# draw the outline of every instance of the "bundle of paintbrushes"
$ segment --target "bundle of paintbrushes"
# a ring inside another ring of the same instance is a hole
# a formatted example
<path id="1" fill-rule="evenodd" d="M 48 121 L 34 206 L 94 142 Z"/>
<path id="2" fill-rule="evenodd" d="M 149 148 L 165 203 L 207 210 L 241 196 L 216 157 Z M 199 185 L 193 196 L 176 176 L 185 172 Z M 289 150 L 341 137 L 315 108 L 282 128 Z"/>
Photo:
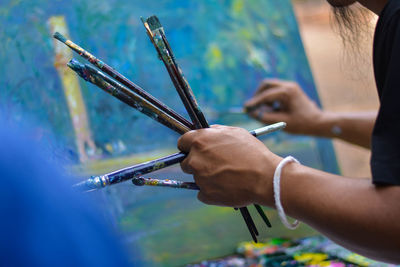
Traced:
<path id="1" fill-rule="evenodd" d="M 55 38 L 68 46 L 93 65 L 83 64 L 73 59 L 67 65 L 84 79 L 93 84 L 132 107 L 179 134 L 183 134 L 191 130 L 210 127 L 197 102 L 189 85 L 177 64 L 171 48 L 166 38 L 164 30 L 156 16 L 152 16 L 142 21 L 159 57 L 163 62 L 176 89 L 187 111 L 192 123 L 119 73 L 114 69 L 79 46 L 67 39 L 58 32 L 54 33 Z M 177 153 L 151 161 L 135 165 L 106 174 L 93 177 L 74 186 L 82 191 L 91 191 L 132 179 L 133 184 L 140 186 L 147 185 L 199 190 L 198 186 L 194 183 L 171 180 L 160 180 L 140 177 L 143 175 L 182 162 L 187 156 L 183 153 Z M 257 241 L 258 232 L 247 208 L 243 207 L 239 209 L 255 242 Z M 287 125 L 281 122 L 249 132 L 255 137 L 282 129 Z M 259 205 L 254 206 L 268 227 L 271 227 L 270 222 Z"/>

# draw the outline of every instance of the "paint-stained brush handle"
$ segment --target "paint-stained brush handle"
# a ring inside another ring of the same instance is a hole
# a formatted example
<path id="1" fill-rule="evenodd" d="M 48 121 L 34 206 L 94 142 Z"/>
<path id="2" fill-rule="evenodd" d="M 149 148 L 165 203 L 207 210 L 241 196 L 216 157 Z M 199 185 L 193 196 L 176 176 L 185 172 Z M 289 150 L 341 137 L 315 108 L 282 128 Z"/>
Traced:
<path id="1" fill-rule="evenodd" d="M 253 136 L 257 137 L 271 133 L 277 131 L 281 130 L 285 128 L 287 124 L 284 122 L 279 122 L 277 123 L 276 123 L 259 128 L 251 131 L 250 132 Z"/>
<path id="2" fill-rule="evenodd" d="M 110 173 L 99 176 L 95 176 L 88 179 L 79 183 L 74 186 L 77 189 L 81 191 L 91 191 L 103 188 L 107 186 L 123 182 L 145 174 L 153 172 L 176 164 L 182 162 L 186 158 L 186 154 L 182 153 L 175 153 L 158 159 L 124 168 Z"/>
<path id="3" fill-rule="evenodd" d="M 181 70 L 177 64 L 171 48 L 168 42 L 160 22 L 156 16 L 150 16 L 145 23 L 145 27 L 151 31 L 149 35 L 167 69 L 167 70 L 186 109 L 195 127 L 199 129 L 202 128 L 208 128 L 209 125 L 197 102 L 190 86 L 186 79 L 185 79 Z M 257 230 L 247 208 L 241 208 L 241 213 L 249 230 L 253 237 Z M 258 242 L 255 237 L 255 242 Z"/>
<path id="4" fill-rule="evenodd" d="M 184 189 L 194 190 L 198 190 L 200 189 L 195 182 L 186 182 L 175 180 L 167 179 L 163 180 L 151 178 L 137 177 L 132 179 L 132 183 L 137 186 L 145 186 L 143 185 L 152 186 L 166 187 Z"/>
<path id="5" fill-rule="evenodd" d="M 103 71 L 108 75 L 128 88 L 135 93 L 142 97 L 155 106 L 177 120 L 184 125 L 190 129 L 194 129 L 193 124 L 172 109 L 167 106 L 156 98 L 134 83 L 118 72 L 113 68 L 87 51 L 64 36 L 58 32 L 55 32 L 53 37 L 63 43 L 76 52 L 82 57 L 98 68 Z"/>
<path id="6" fill-rule="evenodd" d="M 269 220 L 263 210 L 261 206 L 257 204 L 254 204 L 255 207 L 257 211 L 265 223 L 270 229 L 272 226 Z"/>
<path id="7" fill-rule="evenodd" d="M 168 42 L 161 24 L 156 16 L 150 16 L 144 24 L 149 33 L 149 35 L 167 69 L 169 74 L 184 105 L 196 128 L 208 128 L 209 125 L 195 98 L 193 93 L 181 70 L 176 63 L 172 50 Z M 239 209 L 255 242 L 258 240 L 255 237 L 258 233 L 255 225 L 246 207 Z"/>
<path id="8" fill-rule="evenodd" d="M 156 16 L 150 16 L 150 17 L 142 21 L 145 27 L 149 37 L 155 48 L 160 58 L 163 62 L 178 93 L 193 123 L 196 128 L 208 128 L 209 125 L 197 102 L 190 86 L 186 79 L 185 79 L 181 70 L 175 60 L 173 52 L 168 42 L 163 28 L 159 20 Z"/>
<path id="9" fill-rule="evenodd" d="M 67 65 L 85 80 L 95 85 L 106 92 L 117 98 L 121 101 L 160 123 L 180 134 L 183 134 L 191 130 L 190 129 L 156 107 L 145 99 L 132 92 L 121 84 L 110 78 L 100 71 L 88 65 L 83 65 L 76 60 L 72 59 Z"/>
<path id="10" fill-rule="evenodd" d="M 254 242 L 256 243 L 258 242 L 257 238 L 258 232 L 255 226 L 254 222 L 251 217 L 249 213 L 247 208 L 245 207 L 241 207 L 243 208 L 239 208 L 241 214 L 244 219 L 244 220 L 251 235 Z"/>
<path id="11" fill-rule="evenodd" d="M 76 188 L 83 191 L 91 191 L 96 189 L 100 189 L 109 185 L 115 184 L 126 181 L 145 174 L 150 173 L 157 170 L 168 167 L 181 162 L 186 158 L 186 154 L 180 152 L 161 158 L 151 161 L 135 165 L 103 175 L 93 177 L 76 185 Z M 258 129 L 251 131 L 252 135 L 257 136 L 279 130 L 284 128 L 286 124 L 284 123 L 278 123 L 267 126 L 265 126 L 263 131 L 258 131 Z M 275 126 L 279 125 L 279 127 Z M 267 129 L 271 129 L 270 131 Z"/>

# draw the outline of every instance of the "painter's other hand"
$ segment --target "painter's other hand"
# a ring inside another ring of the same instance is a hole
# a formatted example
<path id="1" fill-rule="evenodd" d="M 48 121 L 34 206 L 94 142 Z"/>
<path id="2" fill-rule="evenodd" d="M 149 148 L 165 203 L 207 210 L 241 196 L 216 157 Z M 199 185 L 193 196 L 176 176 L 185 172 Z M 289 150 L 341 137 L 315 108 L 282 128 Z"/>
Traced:
<path id="1" fill-rule="evenodd" d="M 241 128 L 222 126 L 213 126 L 210 128 L 187 132 L 178 140 L 178 148 L 182 151 L 188 153 L 187 158 L 180 164 L 183 171 L 194 175 L 195 181 L 200 188 L 198 196 L 199 200 L 207 204 L 236 207 L 243 207 L 253 203 L 263 204 L 272 203 L 273 196 L 272 183 L 272 179 L 274 171 L 280 160 L 278 156 L 269 151 L 265 145 L 247 131 Z"/>
<path id="2" fill-rule="evenodd" d="M 305 94 L 298 84 L 294 82 L 275 79 L 265 79 L 258 87 L 253 97 L 245 103 L 245 108 L 250 116 L 264 123 L 268 124 L 283 121 L 287 123 L 286 131 L 292 133 L 314 135 L 319 123 L 323 118 L 323 113 L 319 107 Z M 279 102 L 279 104 L 276 110 L 266 110 L 264 106 L 271 106 Z"/>

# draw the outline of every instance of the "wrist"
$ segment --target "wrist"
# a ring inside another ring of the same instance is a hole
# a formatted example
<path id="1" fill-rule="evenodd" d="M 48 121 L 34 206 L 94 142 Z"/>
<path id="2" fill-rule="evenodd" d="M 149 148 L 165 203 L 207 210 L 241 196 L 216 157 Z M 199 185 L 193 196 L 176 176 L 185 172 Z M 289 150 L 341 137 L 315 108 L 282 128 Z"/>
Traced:
<path id="1" fill-rule="evenodd" d="M 322 137 L 331 138 L 335 137 L 340 134 L 341 129 L 338 123 L 339 119 L 338 113 L 322 111 L 321 112 L 318 116 L 316 116 L 311 124 L 310 131 L 311 131 L 311 135 Z"/>
<path id="2" fill-rule="evenodd" d="M 281 161 L 275 171 L 274 177 L 273 180 L 273 186 L 275 205 L 276 208 L 280 219 L 283 224 L 289 229 L 293 230 L 297 228 L 299 224 L 299 223 L 298 219 L 293 222 L 289 222 L 281 201 L 281 179 L 282 169 L 287 165 L 293 163 L 300 163 L 298 160 L 291 156 L 288 156 Z"/>
<path id="3" fill-rule="evenodd" d="M 280 187 L 280 195 L 281 203 L 285 211 L 288 215 L 292 216 L 294 215 L 293 210 L 293 202 L 296 202 L 296 198 L 298 197 L 298 190 L 301 186 L 302 181 L 300 178 L 304 170 L 304 166 L 298 163 L 294 162 L 290 162 L 283 167 L 281 172 Z M 275 203 L 273 207 L 275 208 Z"/>
<path id="4" fill-rule="evenodd" d="M 292 185 L 298 185 L 302 182 L 296 178 L 304 171 L 303 165 L 293 162 L 292 162 L 283 166 L 281 173 L 281 180 L 280 185 L 281 202 L 285 209 L 285 210 L 289 215 L 293 212 L 290 205 L 292 197 L 295 193 L 297 187 Z M 257 192 L 256 197 L 257 201 L 255 203 L 273 208 L 277 208 L 275 206 L 274 192 L 273 185 L 274 175 L 277 167 L 283 158 L 273 154 L 275 157 L 271 160 L 271 156 L 267 156 L 267 160 L 271 161 L 270 169 L 264 171 L 262 178 L 262 183 L 257 187 L 256 192 Z"/>
<path id="5" fill-rule="evenodd" d="M 277 155 L 267 151 L 262 156 L 264 160 L 265 164 L 259 168 L 258 174 L 259 178 L 259 183 L 255 185 L 255 203 L 265 206 L 274 207 L 273 184 L 273 178 L 276 168 L 283 158 Z"/>

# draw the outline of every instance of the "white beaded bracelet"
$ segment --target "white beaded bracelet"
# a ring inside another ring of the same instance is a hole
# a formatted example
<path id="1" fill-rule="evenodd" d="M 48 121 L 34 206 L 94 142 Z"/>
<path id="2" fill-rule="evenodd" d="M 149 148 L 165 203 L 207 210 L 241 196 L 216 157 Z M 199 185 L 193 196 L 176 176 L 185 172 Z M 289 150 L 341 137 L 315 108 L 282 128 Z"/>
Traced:
<path id="1" fill-rule="evenodd" d="M 278 165 L 275 171 L 273 181 L 274 196 L 276 208 L 278 212 L 279 217 L 282 223 L 289 229 L 293 230 L 297 228 L 299 224 L 299 220 L 295 220 L 292 224 L 288 221 L 281 202 L 280 195 L 280 184 L 282 168 L 287 164 L 293 162 L 300 163 L 298 160 L 291 156 L 287 156 L 289 157 L 284 158 Z"/>

